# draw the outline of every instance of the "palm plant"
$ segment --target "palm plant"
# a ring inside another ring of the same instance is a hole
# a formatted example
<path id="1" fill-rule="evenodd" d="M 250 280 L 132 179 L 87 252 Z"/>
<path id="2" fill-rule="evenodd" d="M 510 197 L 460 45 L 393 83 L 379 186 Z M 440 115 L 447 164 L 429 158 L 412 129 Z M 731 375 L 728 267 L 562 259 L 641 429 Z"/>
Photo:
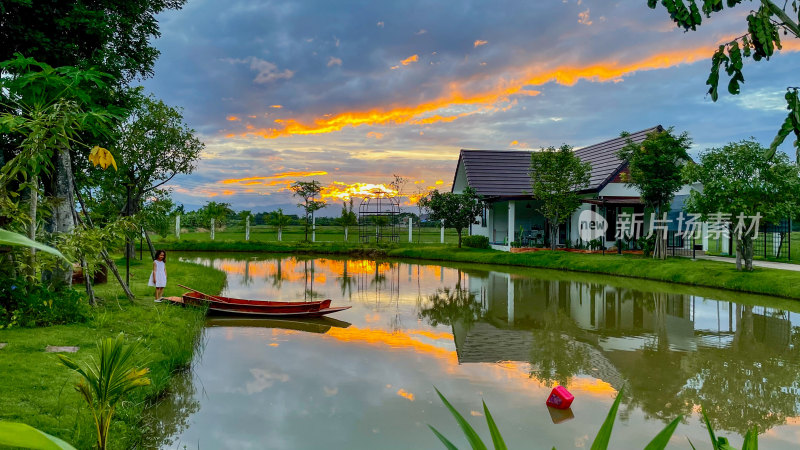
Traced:
<path id="1" fill-rule="evenodd" d="M 150 384 L 150 379 L 146 377 L 149 368 L 139 368 L 133 358 L 138 343 L 126 344 L 123 335 L 119 334 L 116 338 L 109 338 L 103 339 L 98 343 L 99 351 L 99 359 L 91 358 L 91 361 L 82 365 L 63 355 L 57 355 L 64 365 L 80 374 L 82 378 L 75 387 L 86 401 L 92 413 L 95 422 L 97 434 L 97 442 L 99 450 L 105 450 L 111 421 L 117 405 L 124 396 L 135 389 Z"/>

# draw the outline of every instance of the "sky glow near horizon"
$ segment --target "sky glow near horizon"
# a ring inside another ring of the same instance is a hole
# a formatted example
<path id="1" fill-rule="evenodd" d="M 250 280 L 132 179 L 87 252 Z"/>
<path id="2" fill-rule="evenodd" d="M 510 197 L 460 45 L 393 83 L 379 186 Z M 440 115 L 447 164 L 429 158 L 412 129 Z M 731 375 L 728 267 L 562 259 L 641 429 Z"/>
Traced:
<path id="1" fill-rule="evenodd" d="M 744 32 L 747 8 L 743 6 L 706 19 L 697 32 L 685 33 L 673 25 L 664 9 L 650 10 L 644 2 L 617 2 L 582 0 L 530 2 L 460 2 L 256 1 L 234 0 L 223 5 L 209 0 L 189 0 L 184 9 L 159 16 L 162 35 L 154 44 L 162 52 L 153 78 L 144 81 L 145 88 L 171 105 L 183 107 L 185 119 L 207 146 L 194 174 L 178 176 L 170 183 L 175 200 L 192 209 L 210 200 L 228 202 L 237 210 L 269 211 L 281 207 L 292 213 L 297 210 L 287 186 L 297 180 L 318 180 L 327 188 L 324 198 L 334 205 L 323 210 L 322 215 L 339 215 L 342 200 L 374 185 L 388 184 L 396 174 L 408 179 L 403 192 L 412 194 L 435 188 L 449 190 L 460 149 L 521 149 L 566 144 L 581 147 L 659 124 L 689 132 L 695 143 L 694 152 L 752 136 L 767 146 L 785 116 L 783 93 L 786 86 L 797 84 L 800 43 L 785 37 L 784 50 L 767 62 L 746 61 L 741 96 L 722 94 L 716 104 L 705 95 L 710 59 L 716 44 Z M 791 137 L 781 148 L 790 153 Z"/>

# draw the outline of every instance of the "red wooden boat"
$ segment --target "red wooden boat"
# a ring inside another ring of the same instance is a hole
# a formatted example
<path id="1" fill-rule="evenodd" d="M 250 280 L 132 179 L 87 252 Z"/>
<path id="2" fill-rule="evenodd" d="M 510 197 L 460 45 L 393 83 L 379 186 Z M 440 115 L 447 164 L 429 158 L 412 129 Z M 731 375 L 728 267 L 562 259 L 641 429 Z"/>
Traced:
<path id="1" fill-rule="evenodd" d="M 249 315 L 269 317 L 318 317 L 351 308 L 350 306 L 330 308 L 331 300 L 304 302 L 287 302 L 239 299 L 235 298 L 206 295 L 193 291 L 184 293 L 179 302 L 177 298 L 169 300 L 175 303 L 181 303 L 185 305 L 200 306 L 208 306 L 209 310 L 213 312 Z"/>

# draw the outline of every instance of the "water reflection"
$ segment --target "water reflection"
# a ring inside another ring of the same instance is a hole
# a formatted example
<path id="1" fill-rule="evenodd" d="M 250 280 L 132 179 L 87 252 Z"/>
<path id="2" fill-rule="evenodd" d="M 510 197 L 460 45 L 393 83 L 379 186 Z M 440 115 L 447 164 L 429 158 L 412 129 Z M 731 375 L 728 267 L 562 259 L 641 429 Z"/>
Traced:
<path id="1" fill-rule="evenodd" d="M 220 268 L 228 273 L 226 296 L 283 300 L 326 298 L 354 307 L 327 321 L 291 322 L 209 318 L 207 355 L 197 365 L 196 386 L 207 380 L 235 384 L 198 400 L 204 405 L 194 416 L 197 424 L 178 432 L 185 442 L 204 441 L 210 447 L 278 440 L 280 448 L 351 447 L 378 448 L 435 447 L 425 423 L 445 424 L 452 420 L 446 410 L 434 406 L 433 384 L 446 389 L 452 402 L 480 413 L 480 396 L 486 398 L 496 418 L 504 416 L 509 441 L 523 444 L 536 433 L 548 447 L 582 447 L 574 439 L 603 417 L 615 392 L 626 386 L 620 435 L 641 436 L 642 446 L 679 413 L 690 417 L 681 433 L 701 440 L 706 435 L 695 414 L 703 404 L 716 427 L 741 434 L 756 425 L 770 448 L 791 447 L 800 434 L 797 388 L 799 369 L 797 313 L 792 304 L 759 297 L 681 288 L 630 280 L 562 273 L 511 269 L 512 273 L 486 270 L 484 265 L 455 267 L 374 260 L 317 259 L 298 257 L 194 257 L 190 260 Z M 218 405 L 230 402 L 228 414 L 261 414 L 265 408 L 281 426 L 238 429 L 240 435 L 210 436 L 203 428 L 226 421 Z M 563 422 L 558 429 L 546 428 L 556 422 L 542 406 L 549 385 L 564 384 L 579 398 L 573 408 L 578 419 Z M 317 418 L 324 440 L 318 440 L 287 424 L 292 417 L 303 422 Z M 281 402 L 277 410 L 271 401 L 276 394 Z"/>
<path id="2" fill-rule="evenodd" d="M 716 427 L 742 434 L 755 425 L 763 432 L 798 415 L 798 390 L 800 353 L 796 344 L 799 327 L 791 325 L 797 316 L 786 310 L 707 299 L 691 295 L 657 293 L 593 283 L 525 278 L 493 273 L 471 272 L 469 286 L 470 292 L 484 300 L 486 310 L 479 322 L 464 321 L 453 328 L 460 362 L 523 361 L 526 355 L 533 368 L 531 375 L 546 384 L 568 384 L 575 375 L 586 374 L 603 380 L 618 390 L 625 384 L 628 407 L 637 406 L 649 417 L 671 419 L 680 414 L 690 414 L 703 404 Z M 447 307 L 437 306 L 444 314 Z"/>

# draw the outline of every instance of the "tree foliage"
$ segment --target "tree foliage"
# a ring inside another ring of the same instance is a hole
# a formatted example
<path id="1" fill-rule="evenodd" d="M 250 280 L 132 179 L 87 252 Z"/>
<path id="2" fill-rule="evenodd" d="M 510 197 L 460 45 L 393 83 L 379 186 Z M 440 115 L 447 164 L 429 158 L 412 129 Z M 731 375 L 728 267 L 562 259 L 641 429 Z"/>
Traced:
<path id="1" fill-rule="evenodd" d="M 282 241 L 282 235 L 283 229 L 287 227 L 291 221 L 291 217 L 284 214 L 282 209 L 280 208 L 275 211 L 271 212 L 269 216 L 269 224 L 275 227 L 277 231 L 278 235 L 278 241 Z"/>
<path id="2" fill-rule="evenodd" d="M 758 9 L 750 11 L 746 18 L 747 26 L 746 32 L 727 43 L 720 45 L 713 55 L 711 70 L 706 83 L 709 87 L 708 92 L 714 102 L 718 99 L 718 89 L 720 78 L 720 69 L 724 69 L 729 79 L 727 88 L 730 94 L 735 95 L 739 94 L 744 78 L 742 70 L 746 58 L 752 57 L 754 61 L 768 60 L 778 50 L 782 48 L 781 34 L 791 35 L 800 40 L 800 12 L 797 1 L 785 1 L 782 7 L 771 0 L 760 0 Z M 694 30 L 702 24 L 704 14 L 706 18 L 722 11 L 726 5 L 729 10 L 745 2 L 741 0 L 702 0 L 702 7 L 699 8 L 696 0 L 661 0 L 660 2 L 666 9 L 675 23 L 687 30 Z M 798 156 L 797 161 L 800 162 L 800 104 L 797 87 L 788 87 L 786 96 L 788 115 L 771 145 L 767 155 L 772 157 L 778 147 L 790 133 L 794 132 L 796 139 L 794 143 Z M 655 9 L 660 1 L 647 0 L 648 7 Z M 794 20 L 789 14 L 796 16 Z"/>
<path id="3" fill-rule="evenodd" d="M 640 143 L 636 143 L 629 139 L 624 147 L 618 152 L 618 156 L 627 162 L 630 174 L 625 180 L 627 186 L 637 188 L 643 203 L 659 220 L 667 212 L 676 192 L 683 186 L 682 167 L 689 160 L 688 151 L 691 145 L 691 140 L 686 132 L 676 136 L 672 127 L 663 131 L 655 131 L 651 133 Z M 659 228 L 653 255 L 661 259 L 666 258 L 666 234 Z"/>
<path id="4" fill-rule="evenodd" d="M 14 53 L 19 52 L 54 66 L 73 66 L 84 68 L 97 67 L 110 74 L 120 83 L 127 83 L 138 77 L 146 77 L 153 74 L 153 66 L 160 52 L 152 45 L 153 39 L 160 36 L 156 15 L 166 10 L 181 8 L 186 0 L 96 0 L 91 2 L 59 0 L 46 2 L 19 0 L 11 0 L 0 3 L 0 42 L 4 42 L 0 50 L 0 60 L 9 60 Z"/>
<path id="5" fill-rule="evenodd" d="M 532 153 L 530 172 L 533 197 L 540 202 L 539 210 L 548 221 L 550 226 L 550 243 L 551 249 L 556 249 L 558 226 L 567 221 L 570 216 L 580 205 L 579 191 L 587 187 L 590 178 L 591 164 L 583 161 L 574 153 L 572 147 L 568 145 L 563 145 L 559 148 L 550 147 Z"/>
<path id="6" fill-rule="evenodd" d="M 118 155 L 117 162 L 120 170 L 113 172 L 105 172 L 101 178 L 95 177 L 85 180 L 86 187 L 93 188 L 98 201 L 106 203 L 105 209 L 110 218 L 120 214 L 132 216 L 142 209 L 146 200 L 178 174 L 188 174 L 192 173 L 205 145 L 195 136 L 195 131 L 185 124 L 180 109 L 169 106 L 151 96 L 146 96 L 136 93 L 134 105 L 114 132 L 112 149 Z"/>
<path id="7" fill-rule="evenodd" d="M 484 202 L 481 196 L 479 196 L 473 188 L 467 186 L 462 193 L 458 193 L 448 192 L 442 193 L 437 190 L 431 191 L 429 195 L 420 199 L 419 204 L 430 213 L 430 220 L 435 221 L 443 221 L 444 228 L 454 228 L 458 235 L 458 247 L 460 248 L 462 243 L 461 240 L 463 230 L 469 227 L 482 212 L 484 206 Z"/>
<path id="8" fill-rule="evenodd" d="M 308 232 L 314 212 L 321 209 L 327 205 L 324 201 L 315 200 L 316 196 L 320 194 L 322 189 L 322 185 L 319 181 L 313 180 L 309 182 L 297 181 L 290 186 L 294 195 L 301 198 L 303 202 L 297 205 L 305 211 L 305 240 L 308 241 Z"/>
<path id="9" fill-rule="evenodd" d="M 685 167 L 684 175 L 687 181 L 703 183 L 703 191 L 692 191 L 685 205 L 687 211 L 699 213 L 703 220 L 708 220 L 710 214 L 719 213 L 731 214 L 734 228 L 738 223 L 737 216 L 745 217 L 743 224 L 748 230 L 753 224 L 753 216 L 760 215 L 761 227 L 765 222 L 776 224 L 782 220 L 796 215 L 800 206 L 800 168 L 790 163 L 787 154 L 777 153 L 773 158 L 769 159 L 760 144 L 752 140 L 744 140 L 736 143 L 731 143 L 721 148 L 713 148 L 702 153 L 698 164 L 690 164 Z M 752 270 L 752 236 L 743 235 L 740 239 L 737 235 L 737 255 L 745 260 L 745 270 Z"/>

